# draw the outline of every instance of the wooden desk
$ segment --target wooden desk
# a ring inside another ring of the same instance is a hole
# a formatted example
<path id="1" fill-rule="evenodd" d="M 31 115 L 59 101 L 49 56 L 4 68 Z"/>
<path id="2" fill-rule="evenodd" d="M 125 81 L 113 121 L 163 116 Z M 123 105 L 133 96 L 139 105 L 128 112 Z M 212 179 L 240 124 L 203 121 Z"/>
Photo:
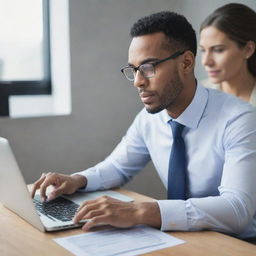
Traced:
<path id="1" fill-rule="evenodd" d="M 79 229 L 76 229 L 58 232 L 47 233 L 43 233 L 39 231 L 19 217 L 4 207 L 0 203 L 0 256 L 71 256 L 72 254 L 60 246 L 51 239 L 55 238 L 79 234 L 83 232 Z M 150 253 L 144 255 L 171 256 L 230 256 L 256 256 L 256 246 L 240 240 L 215 232 L 206 231 L 202 232 L 167 232 L 170 234 L 187 242 L 181 245 L 176 246 Z M 123 193 L 134 198 L 139 201 L 144 200 L 151 201 L 152 199 L 134 192 L 119 190 Z"/>

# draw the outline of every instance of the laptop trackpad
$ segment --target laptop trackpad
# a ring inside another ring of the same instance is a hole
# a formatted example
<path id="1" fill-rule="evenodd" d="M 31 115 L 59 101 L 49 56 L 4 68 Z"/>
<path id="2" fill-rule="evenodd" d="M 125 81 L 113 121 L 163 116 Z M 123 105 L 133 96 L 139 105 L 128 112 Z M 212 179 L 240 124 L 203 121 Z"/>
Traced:
<path id="1" fill-rule="evenodd" d="M 135 200 L 132 198 L 115 191 L 111 190 L 102 190 L 104 191 L 86 192 L 77 192 L 71 195 L 63 195 L 63 197 L 68 199 L 80 205 L 81 204 L 85 201 L 95 199 L 102 196 L 106 195 L 113 198 L 126 202 L 130 202 Z"/>

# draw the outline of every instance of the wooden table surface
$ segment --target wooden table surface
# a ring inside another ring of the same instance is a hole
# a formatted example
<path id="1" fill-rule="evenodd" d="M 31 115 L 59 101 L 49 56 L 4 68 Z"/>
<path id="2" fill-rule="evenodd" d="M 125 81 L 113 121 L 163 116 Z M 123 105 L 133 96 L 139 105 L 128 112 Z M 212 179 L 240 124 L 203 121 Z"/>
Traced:
<path id="1" fill-rule="evenodd" d="M 72 235 L 80 234 L 83 232 L 79 229 L 76 229 L 56 232 L 42 233 L 15 214 L 4 207 L 0 203 L 0 256 L 70 256 L 72 254 L 57 244 L 51 239 Z M 166 232 L 169 234 L 186 241 L 186 243 L 176 246 L 146 254 L 144 255 L 175 256 L 252 256 L 256 255 L 256 246 L 254 245 L 226 235 L 210 231 L 203 231 L 201 232 Z M 136 201 L 149 201 L 153 199 L 130 191 L 122 190 L 116 190 L 136 199 Z"/>

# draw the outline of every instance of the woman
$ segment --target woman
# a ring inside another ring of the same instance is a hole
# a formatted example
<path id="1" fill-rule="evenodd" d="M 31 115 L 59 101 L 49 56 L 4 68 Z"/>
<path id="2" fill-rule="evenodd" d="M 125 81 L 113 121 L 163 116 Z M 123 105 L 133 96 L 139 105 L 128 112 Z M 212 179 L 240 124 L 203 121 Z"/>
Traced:
<path id="1" fill-rule="evenodd" d="M 217 9 L 209 16 L 205 20 L 202 24 L 200 30 L 200 47 L 202 54 L 202 62 L 208 74 L 208 80 L 203 83 L 205 86 L 221 90 L 234 95 L 256 106 L 256 54 L 255 50 L 256 34 L 256 13 L 248 7 L 242 4 L 231 3 Z"/>

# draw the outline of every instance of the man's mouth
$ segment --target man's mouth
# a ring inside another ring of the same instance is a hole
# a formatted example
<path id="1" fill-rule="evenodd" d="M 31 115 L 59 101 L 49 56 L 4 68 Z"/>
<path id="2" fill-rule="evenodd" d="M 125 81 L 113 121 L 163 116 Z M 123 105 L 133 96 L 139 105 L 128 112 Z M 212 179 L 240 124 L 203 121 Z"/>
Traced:
<path id="1" fill-rule="evenodd" d="M 148 103 L 152 102 L 152 98 L 154 97 L 154 93 L 153 92 L 143 91 L 139 91 L 139 94 L 141 99 L 144 104 L 148 104 Z"/>

